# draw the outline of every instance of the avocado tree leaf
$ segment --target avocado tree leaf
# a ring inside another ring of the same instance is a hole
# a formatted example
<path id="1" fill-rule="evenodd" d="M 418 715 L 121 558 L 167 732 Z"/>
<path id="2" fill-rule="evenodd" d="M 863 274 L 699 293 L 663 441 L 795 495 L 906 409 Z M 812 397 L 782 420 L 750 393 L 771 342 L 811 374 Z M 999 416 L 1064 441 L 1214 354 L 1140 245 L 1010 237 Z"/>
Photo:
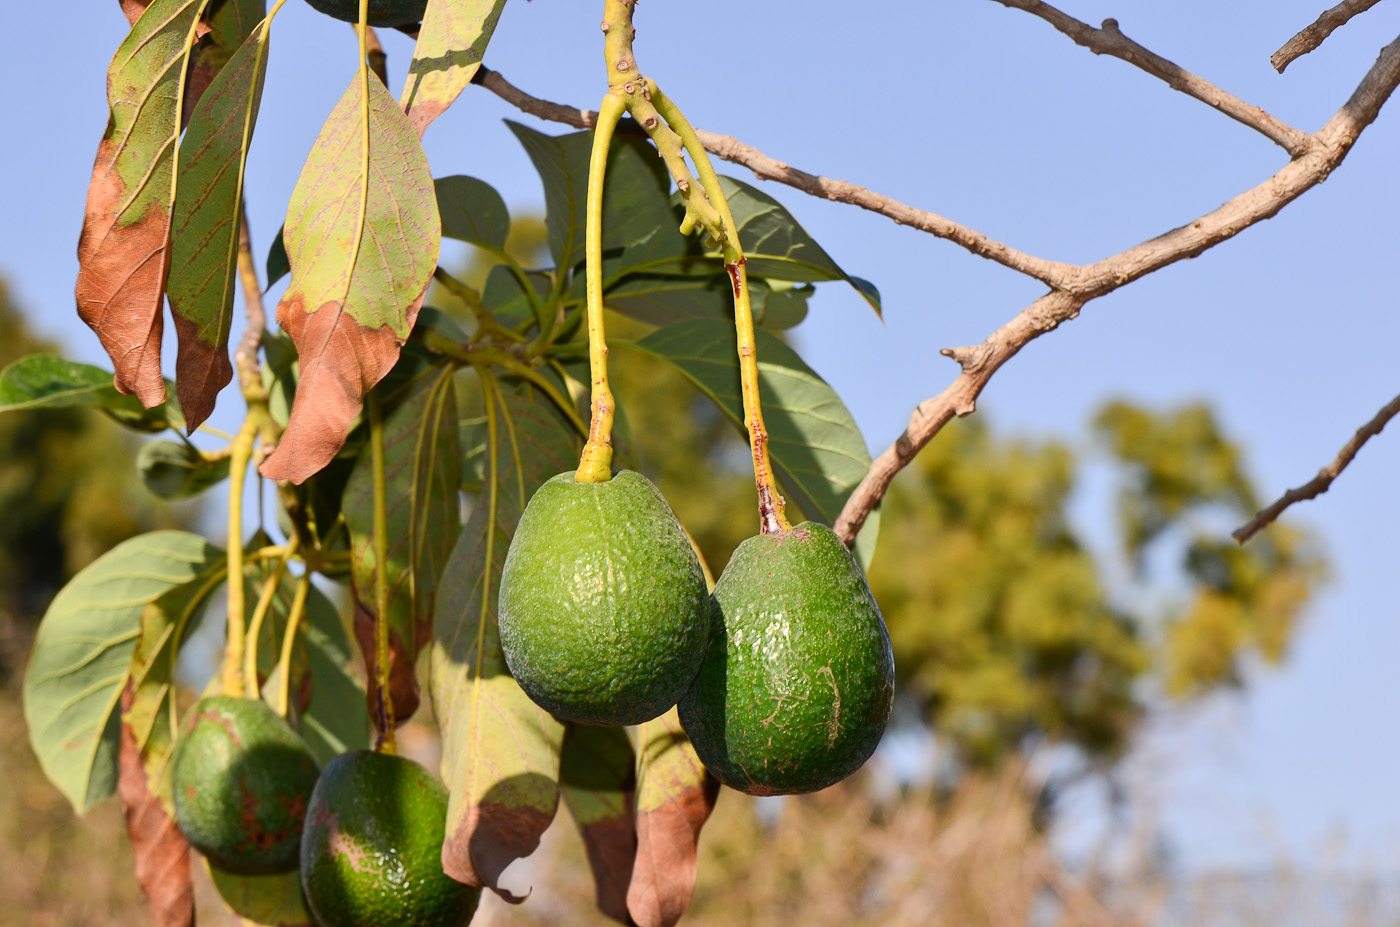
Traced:
<path id="1" fill-rule="evenodd" d="M 385 407 L 384 460 L 389 544 L 387 564 L 377 564 L 374 549 L 374 499 L 372 454 L 362 453 L 345 490 L 343 509 L 351 540 L 355 627 L 371 680 L 377 664 L 375 578 L 381 569 L 389 586 L 388 627 L 391 666 L 389 694 L 399 723 L 408 720 L 420 702 L 415 670 L 417 655 L 431 638 L 435 596 L 439 580 L 460 531 L 458 420 L 453 382 L 454 366 L 443 363 L 430 368 L 381 399 Z M 371 717 L 379 717 L 380 699 L 387 695 L 369 687 Z"/>
<path id="2" fill-rule="evenodd" d="M 161 311 L 169 260 L 171 213 L 175 191 L 178 139 L 186 72 L 205 0 L 154 0 L 142 14 L 110 63 L 107 85 L 110 118 L 95 160 L 78 247 L 79 269 L 75 292 L 79 316 L 94 330 L 115 366 L 115 385 L 121 393 L 134 393 L 148 409 L 166 400 L 160 368 Z"/>
<path id="3" fill-rule="evenodd" d="M 414 130 L 421 137 L 428 125 L 451 105 L 477 72 L 506 0 L 428 0 L 403 93 L 402 105 Z"/>
<path id="4" fill-rule="evenodd" d="M 282 441 L 260 467 L 265 477 L 299 483 L 326 465 L 342 447 L 367 392 L 392 369 L 410 332 L 438 259 L 441 224 L 426 156 L 407 118 L 377 78 L 369 77 L 366 99 L 358 74 L 328 117 L 290 199 L 284 236 L 293 278 L 278 307 L 278 322 L 295 342 L 302 366 L 295 401 Z"/>
<path id="5" fill-rule="evenodd" d="M 212 79 L 194 111 L 179 150 L 177 186 L 172 225 L 171 260 L 167 291 L 178 342 L 176 369 L 180 399 L 191 428 L 197 427 L 212 412 L 218 392 L 232 380 L 227 345 L 231 328 L 245 165 L 260 104 L 268 57 L 270 20 L 261 21 Z M 226 0 L 223 7 L 239 9 L 238 0 Z"/>
<path id="6" fill-rule="evenodd" d="M 218 74 L 266 15 L 266 0 L 211 0 L 199 25 L 201 40 L 196 46 L 187 72 L 185 98 L 183 112 L 183 124 L 188 125 L 199 100 Z"/>
<path id="7" fill-rule="evenodd" d="M 300 871 L 270 875 L 243 875 L 231 873 L 209 865 L 208 870 L 219 896 L 245 927 L 315 927 L 316 923 L 307 906 L 302 889 Z"/>
<path id="8" fill-rule="evenodd" d="M 836 393 L 784 341 L 760 328 L 756 333 L 760 396 L 773 465 L 788 497 L 808 518 L 833 524 L 846 498 L 868 471 L 871 459 L 865 442 L 851 414 Z M 673 366 L 714 402 L 737 427 L 744 427 L 734 326 L 718 320 L 693 319 L 666 326 L 629 345 Z M 873 550 L 875 531 L 868 521 L 862 535 Z"/>
<path id="9" fill-rule="evenodd" d="M 583 838 L 594 880 L 598 907 L 604 914 L 624 924 L 628 923 L 627 895 L 637 849 L 637 837 L 633 823 L 633 806 L 636 781 L 634 752 L 627 732 L 624 728 L 571 725 L 566 730 L 562 748 L 559 785 L 560 791 Z"/>
<path id="10" fill-rule="evenodd" d="M 501 570 L 513 530 L 530 495 L 548 478 L 577 464 L 578 447 L 574 431 L 541 395 L 488 389 L 488 400 L 499 404 L 494 440 L 487 434 L 488 447 L 496 450 L 495 480 L 476 501 L 443 576 L 438 598 L 430 665 L 432 699 L 443 737 L 443 775 L 450 792 L 442 866 L 450 876 L 467 884 L 488 887 L 513 904 L 525 899 L 499 887 L 499 876 L 512 861 L 531 854 L 554 817 L 558 801 L 557 779 L 564 725 L 533 703 L 507 671 L 496 624 L 496 598 Z"/>
<path id="11" fill-rule="evenodd" d="M 269 249 L 265 264 L 266 288 L 270 289 L 280 279 L 290 273 L 290 262 L 286 251 L 285 226 L 279 229 Z"/>
<path id="12" fill-rule="evenodd" d="M 673 927 L 687 909 L 695 888 L 699 832 L 713 810 L 720 786 L 704 767 L 681 726 L 677 710 L 673 708 L 664 715 L 630 730 L 641 756 L 636 787 L 636 856 L 627 897 L 627 909 L 637 927 Z"/>
<path id="13" fill-rule="evenodd" d="M 0 412 L 38 408 L 87 407 L 99 409 L 120 423 L 144 433 L 183 428 L 186 423 L 176 402 L 169 402 L 147 410 L 134 396 L 120 394 L 113 384 L 113 374 L 99 367 L 72 361 L 50 354 L 31 354 L 16 360 L 0 372 Z M 173 397 L 173 384 L 166 382 L 167 396 Z"/>
<path id="14" fill-rule="evenodd" d="M 503 249 L 510 230 L 510 214 L 502 197 L 492 186 L 476 178 L 462 175 L 434 179 L 437 206 L 442 220 L 442 236 L 490 249 Z"/>
<path id="15" fill-rule="evenodd" d="M 143 445 L 137 457 L 137 467 L 146 488 L 157 497 L 170 502 L 192 498 L 228 478 L 230 465 L 228 456 L 211 459 L 189 444 L 160 440 Z"/>
<path id="16" fill-rule="evenodd" d="M 112 793 L 116 785 L 120 729 L 118 706 L 127 681 L 144 609 L 171 590 L 195 581 L 223 556 L 200 536 L 175 530 L 143 534 L 119 544 L 76 575 L 55 597 L 40 625 L 24 681 L 24 710 L 32 745 L 47 776 L 80 814 Z"/>
<path id="17" fill-rule="evenodd" d="M 693 318 L 730 320 L 733 316 L 732 284 L 727 274 L 723 272 L 707 276 L 639 273 L 628 274 L 604 294 L 604 306 L 650 325 L 662 326 Z M 751 307 L 756 325 L 772 330 L 785 330 L 799 324 L 807 315 L 807 302 L 813 291 L 812 285 L 798 286 L 782 281 L 769 282 L 761 279 L 750 279 Z M 578 297 L 582 299 L 582 288 L 576 287 Z"/>
<path id="18" fill-rule="evenodd" d="M 604 198 L 603 249 L 642 247 L 645 254 L 669 241 L 657 230 L 678 227 L 679 221 L 664 193 L 664 168 L 649 144 L 635 136 L 618 134 L 610 147 Z M 506 123 L 525 149 L 544 185 L 549 247 L 557 268 L 568 270 L 583 258 L 587 181 L 593 133 L 589 130 L 552 137 L 507 119 Z M 677 231 L 674 247 L 684 248 L 686 240 Z M 645 263 L 644 257 L 638 257 L 632 263 Z"/>

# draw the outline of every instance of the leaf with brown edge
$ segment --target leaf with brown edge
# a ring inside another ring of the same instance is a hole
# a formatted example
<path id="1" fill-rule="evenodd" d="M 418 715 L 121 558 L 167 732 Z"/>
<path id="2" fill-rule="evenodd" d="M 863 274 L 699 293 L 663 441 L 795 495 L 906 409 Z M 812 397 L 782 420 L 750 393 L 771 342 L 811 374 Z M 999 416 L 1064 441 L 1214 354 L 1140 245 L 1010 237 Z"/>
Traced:
<path id="1" fill-rule="evenodd" d="M 513 860 L 532 854 L 557 811 L 559 759 L 565 726 L 533 703 L 509 674 L 500 646 L 496 624 L 496 594 L 509 540 L 527 499 L 550 476 L 576 464 L 578 448 L 575 432 L 544 398 L 525 386 L 526 395 L 489 389 L 485 392 L 496 410 L 495 428 L 487 428 L 487 456 L 495 455 L 494 524 L 490 519 L 492 496 L 489 465 L 487 489 L 476 496 L 471 518 L 461 533 L 439 588 L 430 655 L 431 693 L 443 740 L 443 776 L 451 793 L 442 858 L 446 874 L 468 884 L 491 888 L 508 902 L 517 903 L 525 899 L 499 887 L 499 876 Z"/>
<path id="2" fill-rule="evenodd" d="M 428 368 L 406 383 L 383 382 L 378 392 L 391 385 L 398 388 L 380 398 L 384 413 L 384 461 L 389 547 L 384 571 L 389 588 L 390 695 L 397 723 L 404 723 L 416 709 L 420 700 L 415 671 L 417 656 L 430 640 L 438 581 L 461 531 L 458 488 L 460 459 L 453 365 L 444 363 Z M 363 453 L 345 489 L 342 505 L 350 537 L 355 626 L 369 678 L 374 680 L 378 654 L 375 633 L 375 579 L 378 568 L 373 548 L 374 518 L 372 455 Z M 383 717 L 377 706 L 380 695 L 372 685 L 368 693 L 371 718 Z"/>
<path id="3" fill-rule="evenodd" d="M 169 259 L 169 241 L 179 129 L 185 74 L 205 0 L 152 0 L 118 50 L 108 69 L 109 122 L 95 159 L 78 249 L 79 271 L 75 291 L 79 315 L 99 337 L 115 368 L 115 385 L 122 393 L 134 393 L 148 409 L 166 399 L 160 368 L 161 310 Z"/>
<path id="4" fill-rule="evenodd" d="M 242 875 L 227 872 L 210 865 L 208 869 L 213 883 L 221 898 L 242 924 L 252 927 L 315 927 L 315 921 L 310 913 L 304 898 L 299 871 L 272 875 Z"/>
<path id="5" fill-rule="evenodd" d="M 606 915 L 625 924 L 632 924 L 627 907 L 627 896 L 637 849 L 637 837 L 632 819 L 636 780 L 634 752 L 627 732 L 621 728 L 568 725 L 563 742 L 559 784 L 561 793 L 582 835 L 594 879 L 598 909 Z"/>
<path id="6" fill-rule="evenodd" d="M 429 0 L 418 33 L 417 42 L 403 93 L 403 106 L 414 129 L 421 136 L 429 124 L 451 105 L 477 72 L 506 0 Z"/>
<path id="7" fill-rule="evenodd" d="M 695 888 L 699 833 L 714 807 L 720 784 L 705 770 L 680 724 L 676 708 L 661 717 L 632 729 L 642 758 L 639 767 L 636 804 L 637 853 L 627 897 L 627 908 L 638 927 L 672 927 L 687 910 Z"/>
<path id="8" fill-rule="evenodd" d="M 329 116 L 304 167 L 289 204 L 284 236 L 292 279 L 277 311 L 278 322 L 297 346 L 301 373 L 291 415 L 281 441 L 260 468 L 263 476 L 300 483 L 326 465 L 341 448 L 369 390 L 391 370 L 409 334 L 436 265 L 440 243 L 440 221 L 428 161 L 407 118 L 376 77 L 369 76 L 367 100 L 358 74 Z"/>
<path id="9" fill-rule="evenodd" d="M 259 24 L 207 86 L 180 145 L 178 178 L 172 225 L 171 266 L 166 287 L 178 341 L 176 368 L 179 400 L 192 430 L 211 415 L 218 392 L 233 378 L 227 345 L 231 328 L 245 164 L 260 103 L 267 63 L 270 20 Z M 238 8 L 237 0 L 227 0 L 221 9 Z"/>

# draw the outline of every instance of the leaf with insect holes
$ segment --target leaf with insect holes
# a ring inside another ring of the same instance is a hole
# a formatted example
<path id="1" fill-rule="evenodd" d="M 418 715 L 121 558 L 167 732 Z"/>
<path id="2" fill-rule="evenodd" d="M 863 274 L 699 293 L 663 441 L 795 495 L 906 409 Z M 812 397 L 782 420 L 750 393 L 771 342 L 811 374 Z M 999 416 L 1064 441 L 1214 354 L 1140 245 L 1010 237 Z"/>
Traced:
<path id="1" fill-rule="evenodd" d="M 107 90 L 110 118 L 94 162 L 78 249 L 79 270 L 75 291 L 79 316 L 94 330 L 115 366 L 115 384 L 122 393 L 134 393 L 148 409 L 166 400 L 160 367 L 161 311 L 169 259 L 171 218 L 176 182 L 176 157 L 187 67 L 205 0 L 154 0 L 143 12 L 114 57 L 108 71 Z"/>
<path id="2" fill-rule="evenodd" d="M 177 382 L 182 406 L 192 429 L 204 421 L 213 410 L 217 394 L 233 378 L 227 347 L 232 320 L 244 176 L 247 155 L 259 109 L 268 56 L 270 21 L 258 25 L 212 80 L 195 110 L 179 151 L 179 186 L 175 195 L 170 268 L 167 290 L 178 341 Z M 224 6 L 236 7 L 234 0 Z"/>
<path id="3" fill-rule="evenodd" d="M 284 237 L 293 278 L 277 309 L 278 322 L 297 345 L 301 371 L 292 412 L 281 441 L 260 468 L 265 477 L 300 483 L 326 465 L 342 447 L 351 426 L 361 410 L 364 395 L 392 369 L 411 330 L 438 259 L 441 226 L 426 156 L 408 120 L 382 84 L 371 74 L 366 98 L 357 75 L 326 121 L 290 199 Z"/>
<path id="4" fill-rule="evenodd" d="M 343 510 L 351 541 L 355 628 L 371 680 L 377 667 L 376 616 L 376 578 L 381 572 L 388 585 L 388 632 L 390 651 L 390 693 L 397 723 L 407 721 L 420 701 L 415 670 L 417 656 L 430 640 L 436 592 L 445 565 L 460 532 L 458 417 L 453 382 L 454 366 L 444 363 L 428 368 L 404 384 L 390 382 L 380 387 L 384 416 L 383 437 L 388 541 L 388 563 L 377 564 L 373 543 L 375 506 L 372 454 L 362 452 L 344 493 Z M 369 694 L 371 717 L 378 717 L 380 693 L 372 686 Z"/>
<path id="5" fill-rule="evenodd" d="M 415 131 L 421 136 L 429 124 L 451 105 L 477 72 L 506 0 L 428 0 L 403 93 L 402 104 Z"/>
<path id="6" fill-rule="evenodd" d="M 174 530 L 139 535 L 113 548 L 76 575 L 56 596 L 40 624 L 24 680 L 24 711 L 32 746 L 47 776 L 81 814 L 112 793 L 116 785 L 120 727 L 118 706 L 141 630 L 142 610 L 173 589 L 197 581 L 222 555 L 198 535 Z"/>
<path id="7" fill-rule="evenodd" d="M 864 477 L 872 458 L 855 420 L 836 392 L 787 345 L 774 335 L 759 328 L 755 342 L 763 416 L 769 435 L 769 454 L 784 491 L 808 518 L 832 525 L 848 496 Z M 744 418 L 739 378 L 735 328 L 720 320 L 694 319 L 659 328 L 636 343 L 616 342 L 671 364 L 715 403 L 736 426 L 743 428 Z M 879 525 L 867 519 L 853 550 L 864 566 L 872 554 Z"/>
<path id="8" fill-rule="evenodd" d="M 565 418 L 527 385 L 520 393 L 487 389 L 487 399 L 500 407 L 483 440 L 494 450 L 495 466 L 486 466 L 486 489 L 478 496 L 444 573 L 437 603 L 430 665 L 433 706 L 443 734 L 443 775 L 450 792 L 442 866 L 449 875 L 468 884 L 493 888 L 505 900 L 516 903 L 525 899 L 499 887 L 499 876 L 512 861 L 533 853 L 557 809 L 559 758 L 565 726 L 533 703 L 509 674 L 499 643 L 495 610 L 500 574 L 513 530 L 530 495 L 549 477 L 576 466 L 580 440 Z M 490 517 L 494 495 L 495 521 Z"/>

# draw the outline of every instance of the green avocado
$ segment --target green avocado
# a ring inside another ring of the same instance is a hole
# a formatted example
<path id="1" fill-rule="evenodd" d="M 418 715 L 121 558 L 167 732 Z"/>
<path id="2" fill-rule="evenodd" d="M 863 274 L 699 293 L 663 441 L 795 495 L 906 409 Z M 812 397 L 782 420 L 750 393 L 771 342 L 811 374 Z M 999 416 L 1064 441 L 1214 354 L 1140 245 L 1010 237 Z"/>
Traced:
<path id="1" fill-rule="evenodd" d="M 807 522 L 777 534 L 749 538 L 737 548 L 714 589 L 712 631 L 708 653 L 696 680 L 679 705 L 680 720 L 705 766 L 724 784 L 749 794 L 768 795 L 816 791 L 842 780 L 865 763 L 881 739 L 892 706 L 894 674 L 891 645 L 882 617 L 857 562 L 836 534 L 824 525 Z"/>
<path id="2" fill-rule="evenodd" d="M 175 748 L 172 761 L 173 796 L 177 825 L 192 845 L 221 869 L 240 874 L 272 874 L 294 870 L 298 863 L 298 849 L 308 800 L 318 777 L 319 767 L 301 738 L 263 701 L 220 695 L 198 701 Z"/>
<path id="3" fill-rule="evenodd" d="M 708 643 L 710 616 L 705 575 L 686 535 L 656 487 L 640 473 L 623 470 L 604 483 L 577 483 L 571 471 L 552 477 L 530 498 L 507 553 L 500 584 L 498 625 L 505 658 L 513 677 L 536 703 L 560 719 L 595 725 L 632 725 L 658 717 L 674 705 L 696 675 Z"/>
<path id="4" fill-rule="evenodd" d="M 448 799 L 447 791 L 420 764 L 402 757 L 363 751 L 342 754 L 328 764 L 315 787 L 307 814 L 300 855 L 303 890 L 316 923 L 326 927 L 462 927 L 470 922 L 480 899 L 480 890 L 456 881 L 445 874 L 441 863 Z"/>
<path id="5" fill-rule="evenodd" d="M 370 0 L 368 11 L 368 25 L 375 27 L 390 27 L 414 25 L 422 21 L 428 0 Z M 306 0 L 312 7 L 329 16 L 346 22 L 359 23 L 359 0 Z"/>

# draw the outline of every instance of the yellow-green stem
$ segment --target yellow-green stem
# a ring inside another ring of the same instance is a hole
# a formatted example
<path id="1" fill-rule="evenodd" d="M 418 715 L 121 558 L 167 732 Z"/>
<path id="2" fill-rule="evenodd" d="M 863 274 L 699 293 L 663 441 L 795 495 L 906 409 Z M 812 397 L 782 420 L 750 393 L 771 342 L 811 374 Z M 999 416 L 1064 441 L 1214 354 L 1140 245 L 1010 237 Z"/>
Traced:
<path id="1" fill-rule="evenodd" d="M 222 693 L 228 695 L 245 696 L 243 666 L 246 643 L 245 606 L 243 579 L 244 556 L 242 532 L 242 513 L 243 491 L 247 468 L 252 455 L 258 430 L 254 417 L 249 416 L 244 422 L 230 449 L 230 481 L 228 515 L 228 531 L 227 638 L 222 675 Z"/>
<path id="2" fill-rule="evenodd" d="M 309 568 L 299 579 L 288 615 L 278 663 L 280 675 L 280 683 L 276 708 L 279 715 L 285 719 L 288 715 L 290 690 L 291 660 L 295 637 L 305 611 L 305 605 L 310 588 L 311 573 Z"/>
<path id="3" fill-rule="evenodd" d="M 395 717 L 390 688 L 389 612 L 389 596 L 387 578 L 388 548 L 387 497 L 382 411 L 378 394 L 372 390 L 368 395 L 368 404 L 372 463 L 374 580 L 375 602 L 375 693 L 376 715 L 373 719 L 378 731 L 376 751 L 396 755 Z"/>
<path id="4" fill-rule="evenodd" d="M 247 629 L 244 669 L 244 682 L 247 697 L 256 699 L 261 697 L 257 671 L 257 657 L 261 631 L 272 602 L 278 590 L 290 559 L 294 554 L 298 546 L 298 538 L 293 534 L 283 554 L 262 589 Z"/>
<path id="5" fill-rule="evenodd" d="M 612 451 L 611 439 L 615 402 L 608 383 L 606 360 L 607 355 L 602 304 L 602 207 L 607 158 L 613 132 L 626 106 L 622 95 L 610 90 L 600 106 L 591 153 L 588 184 L 585 239 L 586 307 L 589 335 L 591 390 L 591 413 L 588 437 L 576 473 L 576 482 L 602 482 L 610 480 Z"/>

